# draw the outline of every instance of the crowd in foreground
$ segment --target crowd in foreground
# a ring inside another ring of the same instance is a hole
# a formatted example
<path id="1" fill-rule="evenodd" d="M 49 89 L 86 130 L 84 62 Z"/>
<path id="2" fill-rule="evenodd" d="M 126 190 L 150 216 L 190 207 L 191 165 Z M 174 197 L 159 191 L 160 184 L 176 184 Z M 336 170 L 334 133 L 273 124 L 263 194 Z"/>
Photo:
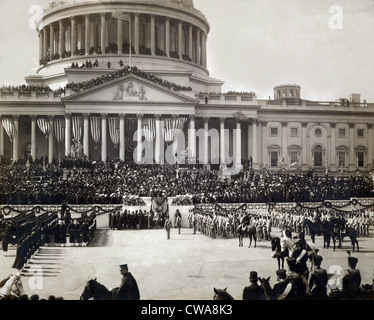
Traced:
<path id="1" fill-rule="evenodd" d="M 139 166 L 135 164 L 109 160 L 105 163 L 99 161 L 66 159 L 62 161 L 45 165 L 44 161 L 40 160 L 26 162 L 22 159 L 16 163 L 7 163 L 3 161 L 0 167 L 0 203 L 4 205 L 29 204 L 60 204 L 65 200 L 71 204 L 123 204 L 123 196 L 134 195 L 140 197 L 175 197 L 181 195 L 190 195 L 192 204 L 207 203 L 248 203 L 317 202 L 325 200 L 348 200 L 353 197 L 365 198 L 374 196 L 374 187 L 373 180 L 366 176 L 356 175 L 345 177 L 317 176 L 310 171 L 303 173 L 292 173 L 281 171 L 276 172 L 265 170 L 257 171 L 247 170 L 229 178 L 221 178 L 218 170 L 179 170 L 172 166 L 148 165 Z"/>

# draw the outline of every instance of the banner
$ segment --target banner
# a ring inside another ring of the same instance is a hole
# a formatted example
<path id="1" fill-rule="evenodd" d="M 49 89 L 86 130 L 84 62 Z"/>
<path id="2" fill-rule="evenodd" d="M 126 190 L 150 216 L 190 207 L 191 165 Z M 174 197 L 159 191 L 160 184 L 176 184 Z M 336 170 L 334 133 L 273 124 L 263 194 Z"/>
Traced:
<path id="1" fill-rule="evenodd" d="M 108 118 L 110 138 L 116 149 L 117 149 L 120 141 L 119 124 L 119 119 L 117 118 Z"/>
<path id="2" fill-rule="evenodd" d="M 53 128 L 52 124 L 50 123 L 49 119 L 43 118 L 39 118 L 38 117 L 37 122 L 39 128 L 45 136 L 47 136 L 52 132 Z"/>
<path id="3" fill-rule="evenodd" d="M 62 118 L 55 118 L 54 121 L 54 131 L 57 142 L 60 144 L 64 141 L 65 135 L 65 120 Z"/>
<path id="4" fill-rule="evenodd" d="M 80 143 L 81 142 L 82 132 L 82 117 L 74 117 L 73 116 L 72 121 L 73 137 L 76 143 Z"/>
<path id="5" fill-rule="evenodd" d="M 100 117 L 92 117 L 90 118 L 91 126 L 91 137 L 95 144 L 95 149 L 97 149 L 97 145 L 99 144 L 101 135 L 101 129 L 100 125 L 101 119 Z"/>

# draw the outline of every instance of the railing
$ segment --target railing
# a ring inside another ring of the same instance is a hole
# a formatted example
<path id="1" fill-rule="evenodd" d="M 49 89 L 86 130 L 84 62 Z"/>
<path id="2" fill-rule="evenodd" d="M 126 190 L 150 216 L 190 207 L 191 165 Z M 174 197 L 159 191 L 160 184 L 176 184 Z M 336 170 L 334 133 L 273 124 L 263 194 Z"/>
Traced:
<path id="1" fill-rule="evenodd" d="M 32 100 L 59 100 L 62 96 L 63 98 L 64 94 L 60 92 L 56 92 L 50 91 L 51 92 L 39 91 L 2 91 L 0 94 L 0 99 L 7 100 L 21 100 L 25 99 Z"/>

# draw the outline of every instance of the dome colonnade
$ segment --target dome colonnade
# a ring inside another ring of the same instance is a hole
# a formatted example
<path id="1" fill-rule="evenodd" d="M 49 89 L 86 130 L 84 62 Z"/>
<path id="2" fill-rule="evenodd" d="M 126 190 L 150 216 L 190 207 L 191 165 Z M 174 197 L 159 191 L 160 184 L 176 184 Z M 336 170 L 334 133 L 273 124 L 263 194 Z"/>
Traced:
<path id="1" fill-rule="evenodd" d="M 173 4 L 168 0 L 157 2 L 147 0 L 138 2 L 117 1 L 107 2 L 89 1 L 67 5 L 63 2 L 60 6 L 52 7 L 45 11 L 43 17 L 38 23 L 39 41 L 39 52 L 40 64 L 44 64 L 52 60 L 62 59 L 67 57 L 100 54 L 116 54 L 120 55 L 129 54 L 131 41 L 132 54 L 169 57 L 194 63 L 206 69 L 207 65 L 207 37 L 210 27 L 204 16 L 197 10 L 183 4 Z"/>

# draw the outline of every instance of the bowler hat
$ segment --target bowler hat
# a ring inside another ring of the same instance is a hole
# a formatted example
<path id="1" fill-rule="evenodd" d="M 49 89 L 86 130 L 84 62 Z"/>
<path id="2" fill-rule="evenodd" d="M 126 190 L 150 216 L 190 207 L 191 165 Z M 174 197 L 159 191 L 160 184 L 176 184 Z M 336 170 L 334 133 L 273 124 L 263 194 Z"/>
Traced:
<path id="1" fill-rule="evenodd" d="M 284 269 L 280 269 L 276 271 L 276 274 L 279 276 L 286 275 L 286 272 L 288 272 Z"/>
<path id="2" fill-rule="evenodd" d="M 128 269 L 128 265 L 127 264 L 123 264 L 119 266 L 121 267 L 119 268 L 124 269 Z"/>

